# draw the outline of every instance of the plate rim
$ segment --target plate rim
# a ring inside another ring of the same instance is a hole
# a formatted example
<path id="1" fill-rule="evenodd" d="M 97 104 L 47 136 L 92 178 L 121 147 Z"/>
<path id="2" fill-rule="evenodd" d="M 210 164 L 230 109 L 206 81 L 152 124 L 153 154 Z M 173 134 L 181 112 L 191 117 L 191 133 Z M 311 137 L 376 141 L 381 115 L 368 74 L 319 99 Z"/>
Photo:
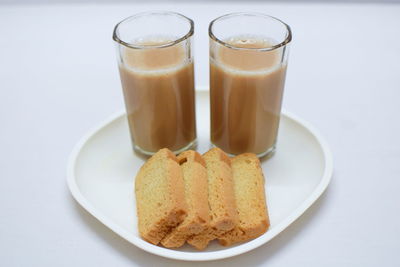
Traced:
<path id="1" fill-rule="evenodd" d="M 168 258 L 177 260 L 194 261 L 206 261 L 222 259 L 239 255 L 252 250 L 268 242 L 284 230 L 304 213 L 322 194 L 325 191 L 331 180 L 333 172 L 333 157 L 329 145 L 317 129 L 311 123 L 284 109 L 282 109 L 282 115 L 292 120 L 306 128 L 319 144 L 325 159 L 325 168 L 321 179 L 319 183 L 308 197 L 287 217 L 284 220 L 261 236 L 238 246 L 211 252 L 184 252 L 160 247 L 149 243 L 136 236 L 131 234 L 94 207 L 91 203 L 81 192 L 77 184 L 74 174 L 78 156 L 85 145 L 96 133 L 114 121 L 125 115 L 125 110 L 121 110 L 113 114 L 83 135 L 74 147 L 68 158 L 67 171 L 67 181 L 68 187 L 74 199 L 89 213 L 108 228 L 137 247 L 149 253 Z M 204 86 L 196 92 L 208 93 Z"/>

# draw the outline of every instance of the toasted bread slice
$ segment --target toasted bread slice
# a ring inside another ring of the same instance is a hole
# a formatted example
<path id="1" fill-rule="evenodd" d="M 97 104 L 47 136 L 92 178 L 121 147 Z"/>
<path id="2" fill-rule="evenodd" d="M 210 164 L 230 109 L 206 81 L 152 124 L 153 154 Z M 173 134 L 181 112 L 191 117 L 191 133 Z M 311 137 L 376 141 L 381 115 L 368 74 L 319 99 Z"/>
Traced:
<path id="1" fill-rule="evenodd" d="M 199 234 L 189 238 L 187 242 L 191 245 L 200 250 L 205 248 L 211 240 L 219 237 L 226 232 L 234 228 L 238 221 L 238 216 L 235 203 L 234 194 L 234 189 L 230 158 L 221 150 L 217 148 L 213 148 L 204 154 L 203 157 L 206 163 L 208 178 L 208 201 L 210 209 L 210 214 L 211 220 L 204 231 Z"/>
<path id="2" fill-rule="evenodd" d="M 169 150 L 165 148 L 160 150 L 149 159 L 141 168 L 136 176 L 135 189 L 138 218 L 138 222 L 139 232 L 142 238 L 151 243 L 158 244 L 171 229 L 175 227 L 185 219 L 187 212 L 187 207 L 185 199 L 183 176 L 182 171 L 174 154 Z"/>
<path id="3" fill-rule="evenodd" d="M 209 223 L 209 219 L 207 173 L 205 162 L 201 155 L 193 150 L 189 150 L 181 153 L 178 157 L 178 161 L 181 166 L 183 173 L 185 188 L 185 195 L 188 206 L 188 214 L 184 221 L 162 239 L 161 244 L 166 247 L 171 248 L 179 247 L 183 245 L 187 239 L 187 238 L 204 230 L 205 225 Z"/>
<path id="4" fill-rule="evenodd" d="M 259 159 L 255 154 L 250 153 L 246 153 L 236 156 L 231 160 L 233 173 L 235 197 L 239 218 L 239 222 L 236 227 L 219 238 L 219 243 L 225 246 L 255 238 L 266 232 L 269 226 L 269 220 L 265 197 L 264 178 Z"/>

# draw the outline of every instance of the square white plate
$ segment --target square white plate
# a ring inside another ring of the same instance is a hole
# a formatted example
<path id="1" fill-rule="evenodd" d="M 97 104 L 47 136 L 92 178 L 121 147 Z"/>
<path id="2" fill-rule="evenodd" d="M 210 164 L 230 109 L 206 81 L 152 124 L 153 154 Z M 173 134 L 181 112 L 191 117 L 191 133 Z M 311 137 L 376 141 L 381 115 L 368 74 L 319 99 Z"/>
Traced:
<path id="1" fill-rule="evenodd" d="M 328 185 L 332 175 L 332 158 L 328 145 L 312 126 L 308 123 L 287 112 L 282 113 L 276 154 L 270 159 L 261 163 L 266 179 L 266 193 L 271 225 L 269 230 L 263 235 L 248 242 L 229 247 L 222 247 L 216 242 L 212 242 L 206 250 L 199 252 L 186 245 L 178 249 L 169 249 L 153 245 L 141 239 L 138 234 L 134 190 L 134 177 L 145 159 L 133 153 L 130 140 L 126 116 L 122 111 L 107 120 L 84 137 L 75 147 L 70 157 L 68 167 L 68 184 L 73 197 L 90 213 L 105 225 L 125 239 L 140 248 L 151 253 L 168 258 L 192 261 L 202 261 L 226 258 L 246 252 L 266 243 L 282 231 L 308 209 L 324 191 Z M 198 138 L 198 150 L 201 154 L 210 148 L 209 137 L 209 110 L 208 91 L 196 91 L 196 103 Z"/>

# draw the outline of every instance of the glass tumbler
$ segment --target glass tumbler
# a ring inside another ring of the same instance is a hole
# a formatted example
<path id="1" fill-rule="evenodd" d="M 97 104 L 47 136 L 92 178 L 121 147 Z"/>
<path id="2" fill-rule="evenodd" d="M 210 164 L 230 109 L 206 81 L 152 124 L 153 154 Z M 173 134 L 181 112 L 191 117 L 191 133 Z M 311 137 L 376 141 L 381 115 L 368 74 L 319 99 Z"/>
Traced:
<path id="1" fill-rule="evenodd" d="M 172 12 L 147 12 L 134 15 L 125 19 L 116 25 L 113 34 L 113 38 L 116 43 L 118 63 L 132 143 L 135 150 L 146 155 L 151 155 L 163 148 L 168 148 L 175 153 L 188 149 L 196 144 L 195 101 L 194 88 L 194 66 L 192 50 L 192 38 L 194 31 L 194 24 L 192 20 L 180 14 Z"/>
<path id="2" fill-rule="evenodd" d="M 289 52 L 289 46 L 292 37 L 290 27 L 279 19 L 261 13 L 234 13 L 219 17 L 211 22 L 209 26 L 210 79 L 211 129 L 211 141 L 213 145 L 220 148 L 229 154 L 235 155 L 247 152 L 256 153 L 259 157 L 266 156 L 271 156 L 275 151 L 288 58 Z"/>

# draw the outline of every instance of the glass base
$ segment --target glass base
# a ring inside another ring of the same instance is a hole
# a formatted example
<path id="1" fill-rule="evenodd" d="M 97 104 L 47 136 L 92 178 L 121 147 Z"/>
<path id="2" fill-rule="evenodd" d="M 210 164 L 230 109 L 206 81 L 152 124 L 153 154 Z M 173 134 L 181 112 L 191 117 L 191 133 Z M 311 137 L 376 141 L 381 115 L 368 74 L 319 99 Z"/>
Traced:
<path id="1" fill-rule="evenodd" d="M 276 149 L 276 144 L 274 144 L 271 148 L 266 151 L 262 153 L 256 155 L 261 159 L 259 160 L 266 160 L 270 158 L 275 155 Z"/>
<path id="2" fill-rule="evenodd" d="M 187 150 L 191 149 L 195 149 L 197 146 L 197 139 L 194 140 L 184 147 L 178 150 L 174 151 L 172 151 L 175 155 L 179 154 L 184 151 Z M 142 156 L 151 156 L 158 152 L 150 152 L 145 150 L 141 148 L 135 144 L 133 144 L 133 148 L 135 152 L 136 153 Z"/>
<path id="3" fill-rule="evenodd" d="M 255 155 L 259 158 L 261 159 L 259 160 L 265 160 L 270 158 L 275 154 L 276 148 L 276 144 L 273 145 L 273 146 L 264 152 L 262 152 L 258 154 Z M 240 154 L 233 154 L 225 152 L 229 157 L 234 157 Z M 223 149 L 212 143 L 211 142 L 211 147 L 215 147 L 219 148 L 224 151 Z"/>

